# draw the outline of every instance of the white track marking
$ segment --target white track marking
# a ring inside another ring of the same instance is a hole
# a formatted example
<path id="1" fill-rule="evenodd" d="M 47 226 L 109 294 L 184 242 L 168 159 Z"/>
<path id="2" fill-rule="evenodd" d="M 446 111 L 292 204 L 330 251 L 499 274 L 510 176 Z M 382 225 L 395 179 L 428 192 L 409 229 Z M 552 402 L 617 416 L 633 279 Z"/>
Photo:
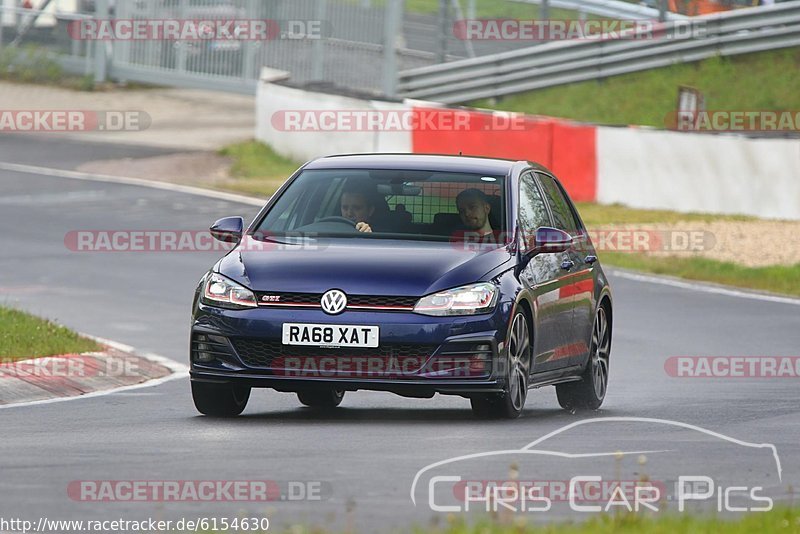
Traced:
<path id="1" fill-rule="evenodd" d="M 79 180 L 105 182 L 148 187 L 158 189 L 190 194 L 256 206 L 264 206 L 266 199 L 260 199 L 232 193 L 214 191 L 197 187 L 135 178 L 87 173 L 76 171 L 56 169 L 29 165 L 0 162 L 0 170 Z"/>
<path id="2" fill-rule="evenodd" d="M 694 291 L 762 301 L 800 306 L 800 299 L 745 291 L 725 287 L 694 282 L 689 282 L 667 277 L 638 274 L 632 272 L 613 269 L 608 269 L 609 273 L 613 276 L 625 279 L 642 282 L 669 286 Z"/>

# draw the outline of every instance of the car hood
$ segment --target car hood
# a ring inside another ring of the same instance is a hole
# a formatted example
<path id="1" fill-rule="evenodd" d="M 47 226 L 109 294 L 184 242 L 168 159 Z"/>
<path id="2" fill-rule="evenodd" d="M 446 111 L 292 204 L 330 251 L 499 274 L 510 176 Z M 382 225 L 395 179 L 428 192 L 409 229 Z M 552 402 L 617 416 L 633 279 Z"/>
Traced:
<path id="1" fill-rule="evenodd" d="M 246 235 L 241 243 L 217 264 L 216 271 L 256 291 L 319 293 L 335 288 L 350 294 L 408 296 L 422 296 L 433 292 L 479 281 L 484 275 L 510 261 L 513 257 L 505 247 L 484 247 L 479 250 L 470 250 L 462 245 L 425 242 L 414 243 L 370 238 L 354 238 L 307 241 L 302 244 L 282 244 L 254 240 Z"/>

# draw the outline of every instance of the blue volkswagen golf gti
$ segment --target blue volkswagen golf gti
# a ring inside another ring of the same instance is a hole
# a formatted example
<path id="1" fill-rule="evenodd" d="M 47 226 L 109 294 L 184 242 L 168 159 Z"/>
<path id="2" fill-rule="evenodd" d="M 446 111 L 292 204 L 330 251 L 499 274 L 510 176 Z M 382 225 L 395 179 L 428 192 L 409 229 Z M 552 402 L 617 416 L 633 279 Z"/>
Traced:
<path id="1" fill-rule="evenodd" d="M 194 299 L 190 349 L 192 394 L 197 410 L 210 416 L 236 416 L 244 410 L 254 386 L 296 393 L 302 405 L 318 408 L 338 407 L 346 391 L 381 390 L 404 396 L 428 398 L 437 393 L 467 397 L 476 416 L 513 419 L 522 413 L 529 389 L 554 384 L 560 405 L 567 409 L 596 409 L 603 403 L 608 383 L 613 311 L 609 286 L 580 216 L 558 180 L 547 169 L 531 162 L 455 156 L 372 154 L 324 157 L 305 164 L 273 196 L 246 229 L 242 217 L 221 218 L 210 229 L 215 238 L 235 245 L 199 282 Z"/>

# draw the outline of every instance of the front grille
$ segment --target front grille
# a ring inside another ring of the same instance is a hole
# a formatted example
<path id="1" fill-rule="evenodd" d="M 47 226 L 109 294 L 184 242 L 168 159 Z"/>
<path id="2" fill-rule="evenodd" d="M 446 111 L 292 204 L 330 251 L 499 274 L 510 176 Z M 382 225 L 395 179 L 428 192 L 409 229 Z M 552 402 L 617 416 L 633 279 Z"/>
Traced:
<path id="1" fill-rule="evenodd" d="M 353 295 L 347 295 L 348 303 L 346 308 L 395 308 L 412 309 L 420 297 L 397 296 Z M 321 293 L 297 293 L 293 292 L 277 293 L 260 292 L 256 294 L 259 304 L 263 306 L 297 306 L 320 307 Z"/>
<path id="2" fill-rule="evenodd" d="M 307 304 L 313 306 L 319 306 L 321 297 L 321 294 L 309 293 L 257 293 L 258 302 L 263 305 L 279 305 L 302 304 Z M 277 297 L 278 301 L 263 301 L 262 296 Z"/>
<path id="3" fill-rule="evenodd" d="M 260 368 L 271 368 L 278 358 L 299 358 L 308 359 L 331 358 L 350 359 L 363 358 L 368 359 L 375 358 L 384 362 L 394 358 L 402 364 L 404 360 L 413 359 L 415 364 L 419 361 L 419 368 L 433 353 L 439 345 L 419 344 L 385 344 L 377 348 L 326 348 L 283 345 L 282 342 L 248 338 L 232 339 L 233 345 L 243 363 L 249 367 Z"/>
<path id="4" fill-rule="evenodd" d="M 353 306 L 387 307 L 396 307 L 413 308 L 419 298 L 415 297 L 380 296 L 370 296 L 354 295 L 352 296 L 348 296 L 348 307 Z"/>

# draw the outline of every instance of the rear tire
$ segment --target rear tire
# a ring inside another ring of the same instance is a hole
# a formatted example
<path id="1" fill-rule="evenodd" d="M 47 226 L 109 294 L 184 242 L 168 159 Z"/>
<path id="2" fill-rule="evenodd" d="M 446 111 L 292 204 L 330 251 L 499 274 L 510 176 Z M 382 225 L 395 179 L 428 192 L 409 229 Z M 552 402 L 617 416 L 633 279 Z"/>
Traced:
<path id="1" fill-rule="evenodd" d="M 197 410 L 204 415 L 216 417 L 235 417 L 242 413 L 248 403 L 251 387 L 237 386 L 229 384 L 217 384 L 192 381 L 191 385 L 193 401 Z"/>
<path id="2" fill-rule="evenodd" d="M 343 390 L 329 389 L 324 389 L 320 390 L 309 390 L 297 392 L 298 398 L 303 405 L 314 408 L 333 408 L 339 406 L 343 399 L 345 393 Z"/>
<path id="3" fill-rule="evenodd" d="M 474 415 L 478 417 L 501 419 L 513 419 L 519 417 L 523 410 L 527 396 L 531 357 L 531 348 L 527 317 L 523 311 L 517 311 L 514 316 L 508 339 L 507 356 L 504 367 L 506 384 L 504 393 L 471 397 L 470 401 Z"/>
<path id="4" fill-rule="evenodd" d="M 608 322 L 606 309 L 601 305 L 597 311 L 592 331 L 589 360 L 583 373 L 580 381 L 561 384 L 556 386 L 557 398 L 561 407 L 569 411 L 586 409 L 591 410 L 597 410 L 603 403 L 607 389 L 609 374 L 609 363 L 611 336 L 611 330 Z"/>

